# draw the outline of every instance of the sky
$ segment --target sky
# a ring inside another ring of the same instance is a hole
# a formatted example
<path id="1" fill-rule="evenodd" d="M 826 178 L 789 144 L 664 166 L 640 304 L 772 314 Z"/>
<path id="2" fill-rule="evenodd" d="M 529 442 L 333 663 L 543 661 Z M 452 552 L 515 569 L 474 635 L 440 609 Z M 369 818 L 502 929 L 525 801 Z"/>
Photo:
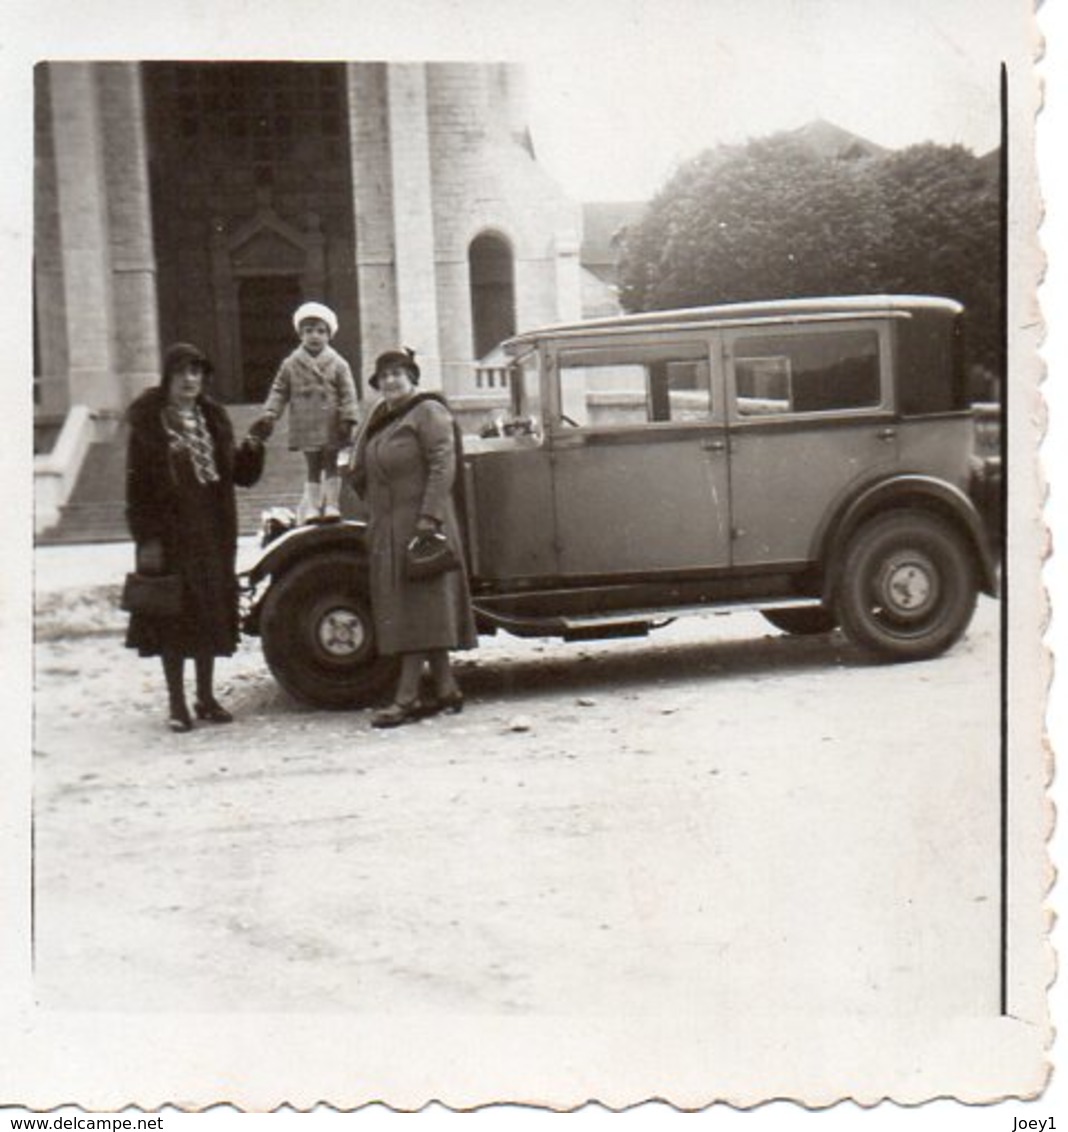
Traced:
<path id="1" fill-rule="evenodd" d="M 1029 82 L 1035 30 L 1031 0 L 319 0 L 311 10 L 291 0 L 172 0 L 161 10 L 137 0 L 4 0 L 4 32 L 0 47 L 0 78 L 12 77 L 11 64 L 41 58 L 219 58 L 512 60 L 526 64 L 528 118 L 538 158 L 569 195 L 578 200 L 637 200 L 649 198 L 681 162 L 717 142 L 739 142 L 824 118 L 883 145 L 895 147 L 920 141 L 959 142 L 982 154 L 998 142 L 998 70 L 1003 56 L 1027 65 L 1017 74 L 1020 94 Z M 24 67 L 21 93 L 29 94 Z"/>
<path id="2" fill-rule="evenodd" d="M 582 200 L 647 200 L 681 162 L 717 142 L 736 143 L 823 118 L 892 149 L 921 141 L 962 144 L 981 155 L 999 143 L 999 71 L 1002 58 L 1029 59 L 1033 25 L 1027 4 L 1008 0 L 662 0 L 660 5 L 594 4 L 568 24 L 569 34 L 555 51 L 529 53 L 528 106 L 533 139 L 539 158 L 570 195 Z M 1028 84 L 1031 76 L 1021 71 L 1017 81 Z"/>

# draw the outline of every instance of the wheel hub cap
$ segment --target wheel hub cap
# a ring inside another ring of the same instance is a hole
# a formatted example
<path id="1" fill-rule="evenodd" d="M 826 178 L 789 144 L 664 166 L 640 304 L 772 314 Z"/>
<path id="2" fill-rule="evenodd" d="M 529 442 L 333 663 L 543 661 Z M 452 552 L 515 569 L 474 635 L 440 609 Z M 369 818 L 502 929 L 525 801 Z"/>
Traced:
<path id="1" fill-rule="evenodd" d="M 881 575 L 877 589 L 880 602 L 892 615 L 905 620 L 912 620 L 923 616 L 930 611 L 938 597 L 938 576 L 933 564 L 923 555 L 913 554 L 908 556 L 897 556 L 887 563 Z"/>
<path id="2" fill-rule="evenodd" d="M 340 658 L 350 657 L 359 651 L 365 641 L 365 633 L 361 618 L 351 610 L 343 609 L 335 609 L 325 614 L 320 621 L 317 634 L 320 645 L 329 655 Z"/>

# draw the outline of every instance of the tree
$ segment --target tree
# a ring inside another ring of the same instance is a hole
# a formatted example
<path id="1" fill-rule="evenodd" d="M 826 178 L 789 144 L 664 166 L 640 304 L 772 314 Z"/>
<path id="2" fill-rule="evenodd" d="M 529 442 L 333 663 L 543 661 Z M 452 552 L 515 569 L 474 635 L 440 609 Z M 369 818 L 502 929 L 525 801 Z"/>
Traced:
<path id="1" fill-rule="evenodd" d="M 967 311 L 969 361 L 995 374 L 1000 370 L 1004 312 L 1001 289 L 1000 207 L 996 172 L 961 146 L 945 147 L 927 143 L 888 155 L 876 165 L 885 215 L 881 256 L 882 276 L 887 290 L 945 295 L 962 301 Z"/>
<path id="2" fill-rule="evenodd" d="M 655 197 L 641 220 L 626 233 L 621 260 L 621 299 L 626 310 L 651 310 L 760 299 L 891 292 L 937 294 L 962 300 L 970 314 L 969 361 L 997 371 L 1000 339 L 999 211 L 996 173 L 964 148 L 925 144 L 894 153 L 846 158 L 821 154 L 794 136 L 779 135 L 743 146 L 705 151 L 683 166 Z"/>

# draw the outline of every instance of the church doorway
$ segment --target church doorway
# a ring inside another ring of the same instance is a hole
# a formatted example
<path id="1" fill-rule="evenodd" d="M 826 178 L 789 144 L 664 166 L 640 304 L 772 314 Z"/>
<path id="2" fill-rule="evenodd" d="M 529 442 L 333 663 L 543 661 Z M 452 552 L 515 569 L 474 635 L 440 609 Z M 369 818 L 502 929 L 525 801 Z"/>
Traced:
<path id="1" fill-rule="evenodd" d="M 240 396 L 246 402 L 261 402 L 266 398 L 270 385 L 282 359 L 296 347 L 297 339 L 291 323 L 292 315 L 301 302 L 301 284 L 297 275 L 266 275 L 241 278 L 238 282 L 241 369 Z"/>
<path id="2" fill-rule="evenodd" d="M 357 357 L 358 297 L 356 272 L 351 267 L 355 242 L 347 66 L 337 62 L 211 61 L 148 61 L 143 66 L 146 119 L 161 340 L 194 342 L 212 358 L 220 375 L 216 393 L 229 403 L 261 399 L 282 357 L 296 344 L 289 319 L 303 298 L 320 297 L 337 311 L 343 329 L 336 346 L 350 357 Z"/>

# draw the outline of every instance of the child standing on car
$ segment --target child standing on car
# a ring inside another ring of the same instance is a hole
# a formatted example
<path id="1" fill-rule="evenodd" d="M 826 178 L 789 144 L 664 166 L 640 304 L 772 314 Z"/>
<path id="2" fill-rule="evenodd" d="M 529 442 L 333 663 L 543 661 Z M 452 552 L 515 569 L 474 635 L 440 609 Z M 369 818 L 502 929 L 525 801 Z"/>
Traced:
<path id="1" fill-rule="evenodd" d="M 297 513 L 298 523 L 339 519 L 340 479 L 338 473 L 338 452 L 353 440 L 358 419 L 357 388 L 347 361 L 329 344 L 339 328 L 336 314 L 328 307 L 318 302 L 306 302 L 295 311 L 292 322 L 301 344 L 283 360 L 274 379 L 262 414 L 249 431 L 265 440 L 288 404 L 290 413 L 289 450 L 302 450 L 306 463 L 306 481 Z"/>

